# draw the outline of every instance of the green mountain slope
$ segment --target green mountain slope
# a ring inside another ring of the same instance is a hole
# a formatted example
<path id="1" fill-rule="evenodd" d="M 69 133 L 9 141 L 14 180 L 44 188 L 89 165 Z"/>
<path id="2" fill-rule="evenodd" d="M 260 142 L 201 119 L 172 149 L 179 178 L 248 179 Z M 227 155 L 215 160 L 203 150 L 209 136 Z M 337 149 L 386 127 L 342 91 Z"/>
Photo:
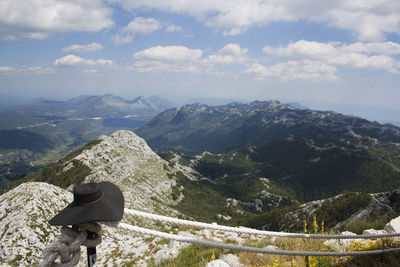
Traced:
<path id="1" fill-rule="evenodd" d="M 392 125 L 383 125 L 356 117 L 336 113 L 299 109 L 275 101 L 255 102 L 248 104 L 232 104 L 214 107 L 200 104 L 188 105 L 179 108 L 167 110 L 136 131 L 140 135 L 145 138 L 152 148 L 159 151 L 176 151 L 189 156 L 186 161 L 202 175 L 213 181 L 213 186 L 218 192 L 222 192 L 228 197 L 250 202 L 261 198 L 265 210 L 271 193 L 298 201 L 309 201 L 333 196 L 347 191 L 366 192 L 378 192 L 400 187 L 400 128 Z M 261 193 L 262 189 L 260 178 L 265 178 L 269 181 L 266 202 Z M 202 153 L 208 151 L 215 154 Z M 290 204 L 289 199 L 284 200 Z"/>
<path id="2" fill-rule="evenodd" d="M 137 134 L 145 139 L 153 149 L 160 151 L 174 151 L 192 155 L 208 151 L 214 153 L 222 153 L 251 146 L 256 146 L 286 137 L 304 138 L 318 146 L 322 147 L 329 144 L 345 146 L 354 149 L 372 145 L 376 142 L 400 142 L 400 128 L 390 125 L 383 125 L 353 116 L 347 116 L 329 111 L 316 111 L 305 109 L 299 109 L 274 101 L 256 101 L 249 104 L 241 104 L 235 103 L 219 106 L 210 106 L 199 104 L 189 105 L 165 111 L 158 115 L 148 123 L 136 130 Z"/>
<path id="3" fill-rule="evenodd" d="M 303 139 L 296 140 L 292 138 L 279 140 L 267 143 L 261 146 L 248 149 L 238 150 L 222 154 L 213 154 L 207 153 L 192 158 L 191 164 L 199 173 L 220 185 L 219 191 L 223 191 L 230 197 L 242 199 L 254 198 L 254 188 L 259 188 L 259 178 L 265 177 L 271 183 L 270 187 L 274 189 L 275 193 L 288 196 L 299 201 L 309 201 L 333 196 L 347 191 L 366 192 L 377 192 L 386 191 L 400 187 L 400 173 L 397 165 L 384 159 L 384 155 L 379 149 L 352 151 L 338 147 L 322 150 L 312 146 Z"/>

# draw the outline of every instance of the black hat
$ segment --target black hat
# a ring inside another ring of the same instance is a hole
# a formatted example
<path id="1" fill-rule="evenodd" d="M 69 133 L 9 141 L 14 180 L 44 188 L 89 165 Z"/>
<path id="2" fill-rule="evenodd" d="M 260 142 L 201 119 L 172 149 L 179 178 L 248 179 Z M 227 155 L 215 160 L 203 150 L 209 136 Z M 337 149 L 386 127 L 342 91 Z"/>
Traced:
<path id="1" fill-rule="evenodd" d="M 109 182 L 102 182 L 98 183 L 91 183 L 83 184 L 75 188 L 73 192 L 74 198 L 73 202 L 48 221 L 52 225 L 70 225 L 94 222 L 114 222 L 119 221 L 122 219 L 124 208 L 124 198 L 120 189 L 115 185 Z"/>

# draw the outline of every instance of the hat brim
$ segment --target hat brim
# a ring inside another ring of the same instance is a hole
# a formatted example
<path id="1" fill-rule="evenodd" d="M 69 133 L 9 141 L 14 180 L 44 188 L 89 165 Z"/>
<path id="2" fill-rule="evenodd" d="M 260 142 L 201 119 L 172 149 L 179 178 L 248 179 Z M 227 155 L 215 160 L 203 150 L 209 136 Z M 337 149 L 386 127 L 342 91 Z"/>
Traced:
<path id="1" fill-rule="evenodd" d="M 123 218 L 124 204 L 124 199 L 121 190 L 115 185 L 109 182 L 100 182 L 99 186 L 104 193 L 104 197 L 99 201 L 93 204 L 81 206 L 76 205 L 74 202 L 70 203 L 67 207 L 62 210 L 55 216 L 48 221 L 52 225 L 72 225 L 93 222 L 114 222 L 119 221 Z"/>

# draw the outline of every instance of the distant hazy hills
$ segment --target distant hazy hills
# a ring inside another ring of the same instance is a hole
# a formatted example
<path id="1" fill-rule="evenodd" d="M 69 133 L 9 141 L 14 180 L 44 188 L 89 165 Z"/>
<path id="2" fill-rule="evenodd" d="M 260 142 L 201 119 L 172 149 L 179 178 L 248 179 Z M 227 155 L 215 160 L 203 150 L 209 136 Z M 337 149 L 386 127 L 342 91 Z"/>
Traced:
<path id="1" fill-rule="evenodd" d="M 115 95 L 106 94 L 101 96 L 82 96 L 64 101 L 56 101 L 45 99 L 38 99 L 14 109 L 10 108 L 0 113 L 0 185 L 20 177 L 38 167 L 56 160 L 103 134 L 109 134 L 116 130 L 123 129 L 132 130 L 144 124 L 158 113 L 171 106 L 168 102 L 155 96 L 147 98 L 140 96 L 132 100 L 127 100 Z"/>

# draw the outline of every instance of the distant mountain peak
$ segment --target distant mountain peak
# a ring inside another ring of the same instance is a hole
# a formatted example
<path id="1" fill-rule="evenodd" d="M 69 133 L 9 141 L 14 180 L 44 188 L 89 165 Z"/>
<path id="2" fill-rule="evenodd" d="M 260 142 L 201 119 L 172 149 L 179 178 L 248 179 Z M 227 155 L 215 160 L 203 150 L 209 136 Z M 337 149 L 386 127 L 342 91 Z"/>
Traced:
<path id="1" fill-rule="evenodd" d="M 109 136 L 100 136 L 98 144 L 89 149 L 84 151 L 73 159 L 81 162 L 90 168 L 91 174 L 85 178 L 85 182 L 94 181 L 111 181 L 121 187 L 124 193 L 128 207 L 140 207 L 145 210 L 154 211 L 153 208 L 161 205 L 155 205 L 155 199 L 165 204 L 162 209 L 162 213 L 173 213 L 174 211 L 166 205 L 173 203 L 170 197 L 171 191 L 171 187 L 175 184 L 175 180 L 169 178 L 166 173 L 165 168 L 166 162 L 150 149 L 145 140 L 139 137 L 133 132 L 125 130 L 121 130 L 115 132 Z"/>
<path id="2" fill-rule="evenodd" d="M 139 107 L 146 108 L 151 110 L 156 111 L 158 110 L 157 106 L 156 106 L 153 104 L 146 98 L 142 96 L 138 96 L 140 97 L 137 97 L 131 101 L 128 102 L 132 104 L 132 105 L 136 105 L 139 109 Z"/>

